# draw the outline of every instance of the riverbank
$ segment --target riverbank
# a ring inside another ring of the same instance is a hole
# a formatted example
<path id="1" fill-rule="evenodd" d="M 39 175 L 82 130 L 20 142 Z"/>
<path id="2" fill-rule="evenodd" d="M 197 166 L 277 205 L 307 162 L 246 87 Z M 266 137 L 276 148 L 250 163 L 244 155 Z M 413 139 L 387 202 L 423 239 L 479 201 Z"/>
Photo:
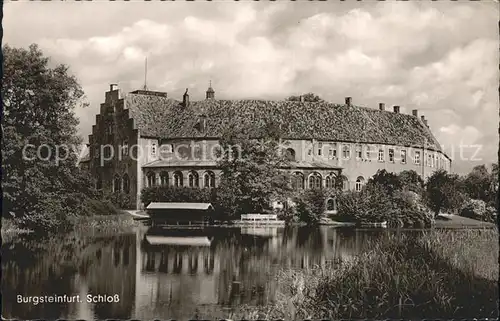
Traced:
<path id="1" fill-rule="evenodd" d="M 229 317 L 237 319 L 254 317 L 268 319 L 317 319 L 321 318 L 336 319 L 395 318 L 402 319 L 447 318 L 498 318 L 498 232 L 495 228 L 486 230 L 433 230 L 414 238 L 403 235 L 393 235 L 383 242 L 376 244 L 365 254 L 335 266 L 305 270 L 282 270 L 277 276 L 279 288 L 275 304 L 260 308 L 242 307 L 239 312 L 234 313 Z"/>
<path id="2" fill-rule="evenodd" d="M 435 228 L 454 229 L 483 229 L 487 228 L 491 229 L 496 228 L 496 224 L 488 222 L 481 221 L 469 218 L 451 214 L 440 214 L 435 221 Z"/>
<path id="3" fill-rule="evenodd" d="M 74 217 L 70 219 L 72 226 L 72 230 L 85 232 L 108 231 L 126 231 L 142 225 L 141 223 L 134 220 L 127 211 L 120 211 L 116 214 Z M 1 231 L 3 243 L 7 243 L 17 239 L 18 238 L 33 233 L 31 230 L 18 227 L 14 220 L 2 218 L 2 224 Z"/>

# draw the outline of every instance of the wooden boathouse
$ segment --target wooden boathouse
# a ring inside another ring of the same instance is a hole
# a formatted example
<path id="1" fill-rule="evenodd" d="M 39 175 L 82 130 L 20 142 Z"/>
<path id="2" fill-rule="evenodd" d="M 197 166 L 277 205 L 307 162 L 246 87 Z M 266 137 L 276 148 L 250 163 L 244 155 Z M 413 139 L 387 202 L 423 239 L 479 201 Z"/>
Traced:
<path id="1" fill-rule="evenodd" d="M 176 203 L 152 202 L 146 207 L 146 211 L 149 216 L 152 226 L 163 225 L 210 225 L 214 223 L 215 215 L 214 207 L 209 203 Z"/>

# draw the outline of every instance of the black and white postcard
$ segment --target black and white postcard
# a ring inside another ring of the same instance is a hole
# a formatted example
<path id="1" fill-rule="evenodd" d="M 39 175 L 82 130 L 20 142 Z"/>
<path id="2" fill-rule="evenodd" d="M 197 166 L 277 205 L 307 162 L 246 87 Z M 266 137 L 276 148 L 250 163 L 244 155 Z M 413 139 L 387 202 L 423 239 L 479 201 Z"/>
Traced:
<path id="1" fill-rule="evenodd" d="M 498 236 L 499 74 L 498 1 L 31 1 L 3 1 L 2 82 L 2 319 L 234 320 L 375 319 L 453 319 L 498 318 L 499 243 Z"/>

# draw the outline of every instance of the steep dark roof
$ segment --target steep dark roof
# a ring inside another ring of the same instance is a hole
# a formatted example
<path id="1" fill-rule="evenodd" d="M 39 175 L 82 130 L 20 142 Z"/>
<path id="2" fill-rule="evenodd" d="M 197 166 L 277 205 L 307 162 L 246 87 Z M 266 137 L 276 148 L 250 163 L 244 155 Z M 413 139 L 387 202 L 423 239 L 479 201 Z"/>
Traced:
<path id="1" fill-rule="evenodd" d="M 261 128 L 271 121 L 281 127 L 283 137 L 289 139 L 312 139 L 334 141 L 373 143 L 412 146 L 422 146 L 441 151 L 441 147 L 427 126 L 418 118 L 410 115 L 363 107 L 342 105 L 324 102 L 315 103 L 292 101 L 236 100 L 215 100 L 191 101 L 188 107 L 182 106 L 181 102 L 163 97 L 133 94 L 128 94 L 126 105 L 142 136 L 170 138 L 220 137 L 229 123 L 234 123 L 251 126 L 255 128 Z M 205 118 L 205 130 L 201 131 L 199 124 Z"/>

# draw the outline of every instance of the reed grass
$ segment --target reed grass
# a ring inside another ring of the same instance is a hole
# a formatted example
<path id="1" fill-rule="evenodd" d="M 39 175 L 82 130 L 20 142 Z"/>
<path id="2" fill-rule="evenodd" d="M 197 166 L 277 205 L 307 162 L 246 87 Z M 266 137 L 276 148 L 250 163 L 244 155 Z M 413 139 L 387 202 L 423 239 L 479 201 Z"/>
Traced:
<path id="1" fill-rule="evenodd" d="M 447 318 L 498 318 L 498 231 L 491 229 L 479 230 L 445 231 L 433 230 L 417 236 L 393 235 L 381 242 L 370 244 L 370 250 L 358 257 L 331 267 L 308 270 L 283 270 L 277 275 L 279 287 L 275 304 L 252 311 L 248 309 L 239 313 L 232 313 L 231 317 L 250 319 L 257 316 L 269 319 L 364 319 L 369 318 L 378 319 L 395 318 L 402 319 Z"/>

